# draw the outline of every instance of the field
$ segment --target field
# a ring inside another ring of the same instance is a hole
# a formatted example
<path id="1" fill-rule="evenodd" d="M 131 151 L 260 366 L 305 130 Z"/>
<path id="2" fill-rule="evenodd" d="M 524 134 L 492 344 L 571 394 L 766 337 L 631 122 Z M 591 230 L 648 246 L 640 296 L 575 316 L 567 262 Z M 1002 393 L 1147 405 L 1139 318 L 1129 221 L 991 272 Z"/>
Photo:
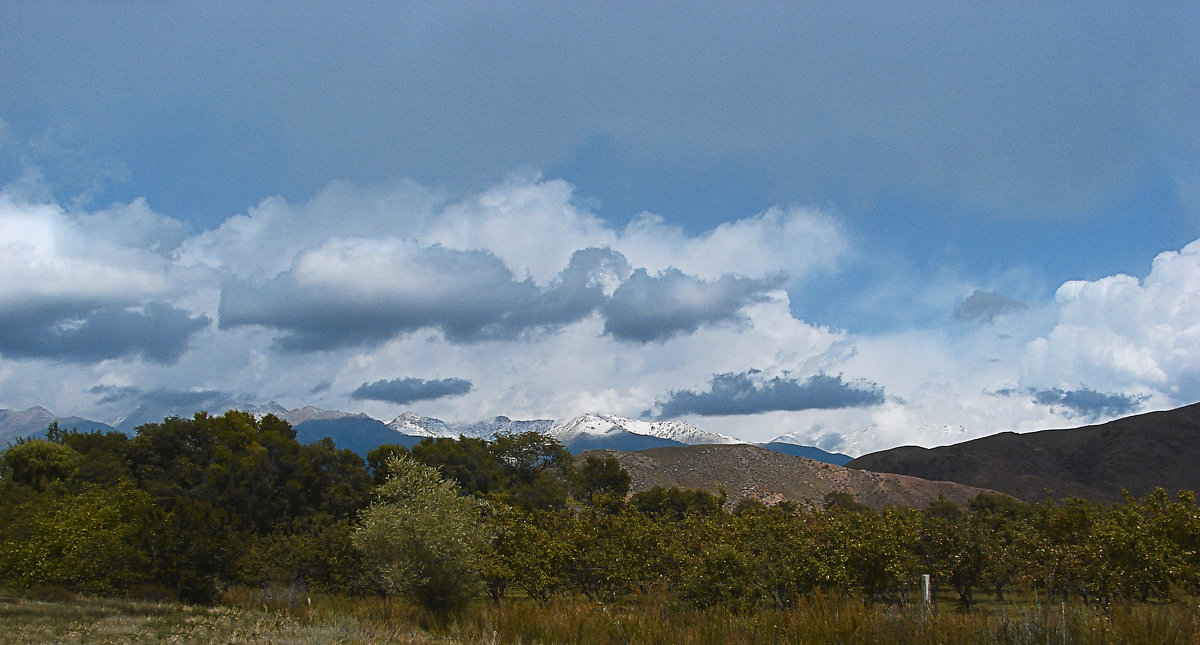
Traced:
<path id="1" fill-rule="evenodd" d="M 1124 606 L 1104 610 L 1071 603 L 1042 606 L 1030 597 L 1016 602 L 984 604 L 970 614 L 961 613 L 946 601 L 939 612 L 927 613 L 918 603 L 898 608 L 870 606 L 842 597 L 812 597 L 796 609 L 738 614 L 719 609 L 700 612 L 680 610 L 654 598 L 640 598 L 616 606 L 563 597 L 541 606 L 524 599 L 505 600 L 500 606 L 482 600 L 454 618 L 438 621 L 400 600 L 354 599 L 337 596 L 306 596 L 280 591 L 238 590 L 225 595 L 223 603 L 213 607 L 142 601 L 70 597 L 68 593 L 0 596 L 0 641 L 10 645 L 75 644 L 209 643 L 302 645 L 323 643 L 478 644 L 596 644 L 881 643 L 944 644 L 967 643 L 1026 644 L 1200 644 L 1200 610 L 1194 602 Z"/>

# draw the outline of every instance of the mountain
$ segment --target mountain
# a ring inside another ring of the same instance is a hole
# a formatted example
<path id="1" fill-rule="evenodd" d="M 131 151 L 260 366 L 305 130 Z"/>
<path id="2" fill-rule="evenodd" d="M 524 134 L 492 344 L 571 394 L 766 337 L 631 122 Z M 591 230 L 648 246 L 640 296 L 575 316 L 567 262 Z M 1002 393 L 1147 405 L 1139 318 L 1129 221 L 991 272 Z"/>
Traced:
<path id="1" fill-rule="evenodd" d="M 331 438 L 338 449 L 349 449 L 364 457 L 371 449 L 384 444 L 395 444 L 410 447 L 425 438 L 406 435 L 396 432 L 380 421 L 363 414 L 346 415 L 333 418 L 314 418 L 302 421 L 294 425 L 297 441 L 307 444 L 327 437 Z"/>
<path id="2" fill-rule="evenodd" d="M 456 438 L 462 436 L 493 440 L 497 435 L 536 432 L 553 437 L 574 453 L 595 449 L 608 449 L 632 451 L 658 447 L 704 444 L 737 444 L 743 442 L 733 437 L 703 431 L 687 423 L 676 421 L 649 422 L 625 417 L 592 413 L 559 421 L 546 419 L 516 420 L 503 416 L 472 422 L 450 422 L 406 412 L 386 424 L 366 415 L 306 406 L 289 410 L 273 401 L 262 405 L 236 407 L 260 419 L 269 414 L 285 420 L 296 429 L 298 439 L 306 443 L 329 436 L 340 447 L 349 448 L 362 455 L 379 444 L 390 443 L 411 446 L 428 437 Z M 0 410 L 0 442 L 43 432 L 56 417 L 46 409 L 38 407 L 19 412 Z M 784 441 L 782 437 L 767 445 L 768 449 L 837 464 L 850 458 Z M 115 425 L 116 430 L 132 435 L 137 426 L 147 423 L 160 423 L 164 417 L 147 407 L 140 407 Z M 81 431 L 114 429 L 108 425 L 76 417 L 65 417 L 58 420 L 65 429 L 76 428 Z M 224 413 L 228 406 L 208 411 L 215 415 Z"/>
<path id="3" fill-rule="evenodd" d="M 1006 432 L 965 442 L 930 449 L 906 446 L 864 455 L 848 463 L 848 467 L 878 472 L 897 473 L 995 489 L 1028 501 L 1042 501 L 1048 493 L 1053 497 L 1074 496 L 1107 502 L 1121 502 L 1123 489 L 1142 497 L 1160 486 L 1172 494 L 1180 489 L 1200 490 L 1200 403 L 1172 410 L 1147 413 L 1089 426 L 1024 433 Z"/>
<path id="4" fill-rule="evenodd" d="M 792 456 L 796 456 L 834 465 L 842 466 L 851 461 L 853 457 L 840 453 L 831 453 L 815 447 L 775 440 L 765 444 L 757 444 L 764 448 Z"/>
<path id="5" fill-rule="evenodd" d="M 48 409 L 38 406 L 19 411 L 15 410 L 0 409 L 0 440 L 11 442 L 18 438 L 30 436 L 43 431 L 57 418 Z"/>
<path id="6" fill-rule="evenodd" d="M 410 436 L 455 438 L 465 436 L 490 440 L 501 434 L 518 434 L 531 431 L 545 434 L 554 424 L 553 420 L 513 420 L 504 416 L 497 416 L 491 419 L 467 423 L 446 422 L 435 418 L 421 416 L 407 411 L 387 424 L 390 429 Z"/>
<path id="7" fill-rule="evenodd" d="M 590 449 L 607 448 L 618 450 L 636 450 L 661 446 L 706 444 L 739 444 L 744 442 L 732 437 L 702 431 L 687 423 L 676 421 L 648 422 L 619 416 L 590 413 L 556 423 L 545 433 L 574 452 Z"/>
<path id="8" fill-rule="evenodd" d="M 113 429 L 109 425 L 75 416 L 58 417 L 42 406 L 37 406 L 20 411 L 0 409 L 0 445 L 6 445 L 20 438 L 39 436 L 44 436 L 46 430 L 50 424 L 56 421 L 63 430 L 77 430 L 81 432 L 89 432 L 94 430 L 109 431 Z"/>
<path id="9" fill-rule="evenodd" d="M 633 452 L 606 450 L 590 451 L 584 454 L 616 458 L 631 475 L 631 491 L 638 492 L 657 486 L 674 486 L 703 489 L 715 493 L 722 487 L 728 495 L 727 506 L 731 508 L 743 498 L 755 498 L 771 504 L 786 500 L 811 506 L 821 506 L 826 494 L 833 492 L 849 493 L 855 500 L 877 509 L 889 504 L 922 507 L 941 496 L 958 504 L 964 504 L 985 490 L 950 482 L 932 481 L 901 475 L 861 471 L 784 454 L 749 444 L 724 445 L 711 444 L 657 448 Z"/>

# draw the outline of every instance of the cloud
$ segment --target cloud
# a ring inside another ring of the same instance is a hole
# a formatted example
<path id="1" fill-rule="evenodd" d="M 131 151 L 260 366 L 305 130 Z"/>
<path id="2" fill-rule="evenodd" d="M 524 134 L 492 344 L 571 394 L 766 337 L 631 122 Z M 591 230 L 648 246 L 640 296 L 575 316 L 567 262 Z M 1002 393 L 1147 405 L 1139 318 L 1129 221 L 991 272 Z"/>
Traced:
<path id="1" fill-rule="evenodd" d="M 1027 310 L 1030 305 L 999 293 L 979 290 L 975 290 L 970 296 L 956 305 L 953 314 L 955 319 L 962 321 L 992 323 L 996 317 L 1005 314 Z"/>
<path id="2" fill-rule="evenodd" d="M 1107 394 L 1086 388 L 1074 390 L 1064 390 L 1056 388 L 1045 390 L 1029 390 L 1035 403 L 1052 408 L 1066 409 L 1070 415 L 1094 419 L 1123 416 L 1137 412 L 1149 397 L 1145 395 L 1121 394 Z"/>
<path id="3" fill-rule="evenodd" d="M 379 344 L 402 334 L 425 328 L 436 328 L 454 343 L 516 338 L 524 332 L 557 328 L 588 316 L 603 302 L 605 276 L 627 270 L 623 257 L 606 249 L 577 250 L 557 281 L 544 289 L 529 279 L 518 281 L 501 261 L 488 252 L 451 250 L 438 246 L 426 247 L 409 240 L 334 240 L 299 257 L 291 270 L 259 285 L 237 280 L 223 288 L 220 305 L 220 328 L 225 329 L 254 325 L 283 330 L 280 347 L 290 351 L 310 351 Z"/>
<path id="4" fill-rule="evenodd" d="M 187 350 L 190 338 L 210 325 L 210 319 L 202 315 L 196 316 L 165 303 L 149 302 L 139 307 L 89 306 L 80 302 L 43 302 L 20 308 L 6 308 L 0 311 L 0 353 L 11 358 L 39 358 L 70 362 L 95 362 L 115 358 L 138 357 L 160 363 L 174 363 Z"/>
<path id="5" fill-rule="evenodd" d="M 833 376 L 819 374 L 802 381 L 785 376 L 768 379 L 761 378 L 758 369 L 745 372 L 717 374 L 711 378 L 709 392 L 697 392 L 686 390 L 670 392 L 666 400 L 657 403 L 657 418 L 671 418 L 692 414 L 704 416 L 744 415 L 776 411 L 826 410 L 875 406 L 885 402 L 883 388 L 871 383 L 851 383 L 844 381 L 841 375 Z"/>
<path id="6" fill-rule="evenodd" d="M 741 310 L 748 305 L 763 300 L 765 292 L 777 286 L 781 279 L 758 280 L 727 275 L 710 282 L 686 275 L 676 269 L 669 269 L 653 277 L 644 269 L 638 269 L 613 292 L 611 299 L 601 307 L 605 318 L 605 333 L 621 340 L 641 342 L 661 341 L 679 334 L 694 332 L 703 325 L 739 320 Z"/>
<path id="7" fill-rule="evenodd" d="M 202 410 L 211 414 L 220 414 L 227 410 L 252 405 L 249 401 L 239 400 L 228 392 L 210 389 L 182 389 L 160 388 L 143 389 L 135 386 L 94 385 L 87 391 L 93 395 L 100 395 L 100 404 L 123 403 L 126 409 L 134 410 L 115 425 L 116 429 L 129 433 L 143 424 L 160 422 L 167 417 L 175 416 L 187 418 Z"/>
<path id="8" fill-rule="evenodd" d="M 101 396 L 98 402 L 100 405 L 125 401 L 138 397 L 141 393 L 141 389 L 133 386 L 121 386 L 97 385 L 92 387 L 88 390 L 90 394 Z"/>
<path id="9" fill-rule="evenodd" d="M 1178 401 L 1189 402 L 1200 399 L 1200 272 L 1200 239 L 1179 250 L 1160 253 L 1153 261 L 1150 273 L 1142 280 L 1126 275 L 1113 275 L 1093 281 L 1073 281 L 1063 284 L 1055 294 L 1059 316 L 1050 332 L 1028 342 L 1022 362 L 1025 383 L 1043 390 L 1081 381 L 1107 391 L 1158 391 Z"/>
<path id="10" fill-rule="evenodd" d="M 388 402 L 403 405 L 418 401 L 434 400 L 446 397 L 462 396 L 470 392 L 472 388 L 471 382 L 465 379 L 451 378 L 436 380 L 425 380 L 414 378 L 403 378 L 405 379 L 380 380 L 370 383 L 365 383 L 351 393 L 351 398 L 358 400 L 371 400 Z"/>

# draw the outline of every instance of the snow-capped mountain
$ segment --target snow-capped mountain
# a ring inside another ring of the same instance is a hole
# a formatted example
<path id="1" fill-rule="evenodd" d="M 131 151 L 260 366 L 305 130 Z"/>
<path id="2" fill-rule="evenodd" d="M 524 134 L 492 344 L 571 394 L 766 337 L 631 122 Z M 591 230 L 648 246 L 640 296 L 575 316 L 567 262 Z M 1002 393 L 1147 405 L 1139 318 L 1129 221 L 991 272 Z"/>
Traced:
<path id="1" fill-rule="evenodd" d="M 737 444 L 745 442 L 732 437 L 704 431 L 684 422 L 676 421 L 664 421 L 650 422 L 619 416 L 590 413 L 557 423 L 545 433 L 565 445 L 582 436 L 597 438 L 618 434 L 622 432 L 661 439 L 681 444 Z"/>
<path id="2" fill-rule="evenodd" d="M 389 429 L 405 435 L 423 437 L 440 437 L 457 438 L 460 434 L 453 429 L 452 425 L 436 418 L 426 417 L 410 412 L 405 412 L 386 424 Z"/>
<path id="3" fill-rule="evenodd" d="M 504 416 L 498 416 L 491 419 L 465 423 L 446 422 L 439 419 L 421 416 L 407 411 L 386 425 L 390 428 L 399 433 L 411 436 L 456 438 L 460 436 L 474 437 L 490 440 L 501 434 L 517 434 L 531 431 L 545 433 L 554 425 L 554 420 L 513 420 Z"/>
<path id="4" fill-rule="evenodd" d="M 771 439 L 769 443 L 809 445 L 810 440 L 803 436 L 802 431 L 796 431 L 798 432 L 787 433 Z"/>

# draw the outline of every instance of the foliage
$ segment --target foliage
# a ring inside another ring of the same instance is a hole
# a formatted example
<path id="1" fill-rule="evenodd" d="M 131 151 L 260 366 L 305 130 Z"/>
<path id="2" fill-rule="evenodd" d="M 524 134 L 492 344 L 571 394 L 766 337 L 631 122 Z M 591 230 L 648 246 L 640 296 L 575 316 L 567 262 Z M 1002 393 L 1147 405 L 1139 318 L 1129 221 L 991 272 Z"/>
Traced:
<path id="1" fill-rule="evenodd" d="M 57 482 L 67 482 L 74 479 L 81 463 L 81 455 L 71 447 L 47 440 L 33 439 L 11 446 L 2 455 L 5 468 L 12 481 L 29 486 L 36 491 L 41 491 Z"/>
<path id="2" fill-rule="evenodd" d="M 409 457 L 399 456 L 388 462 L 389 478 L 376 492 L 376 501 L 362 513 L 352 539 L 382 591 L 410 596 L 427 609 L 439 612 L 460 608 L 480 589 L 482 558 L 487 543 L 479 502 L 460 494 L 453 483 L 441 479 L 436 469 L 424 465 Z"/>
<path id="3" fill-rule="evenodd" d="M 634 494 L 630 501 L 630 506 L 647 515 L 680 520 L 692 513 L 703 516 L 721 513 L 725 500 L 724 491 L 718 496 L 706 491 L 697 489 L 682 489 L 678 487 L 656 487 Z"/>
<path id="4" fill-rule="evenodd" d="M 363 460 L 326 439 L 301 446 L 288 423 L 234 412 L 144 425 L 132 439 L 118 433 L 48 430 L 47 439 L 20 442 L 0 455 L 0 580 L 11 585 L 105 593 L 146 593 L 211 603 L 232 585 L 251 585 L 265 592 L 405 595 L 436 613 L 461 608 L 485 590 L 498 608 L 517 601 L 553 608 L 573 597 L 616 607 L 638 598 L 659 597 L 675 608 L 736 614 L 791 611 L 821 597 L 901 607 L 913 598 L 919 574 L 929 573 L 942 594 L 968 611 L 1032 591 L 1046 607 L 1075 601 L 1105 608 L 1167 602 L 1200 591 L 1200 512 L 1195 493 L 1160 491 L 1113 506 L 1071 498 L 1028 505 L 999 494 L 982 494 L 963 507 L 939 499 L 923 509 L 873 509 L 840 492 L 826 495 L 822 509 L 744 500 L 727 514 L 724 493 L 658 487 L 628 495 L 631 478 L 615 459 L 586 456 L 577 463 L 555 440 L 533 433 L 484 439 L 428 439 L 410 449 L 382 446 Z"/>
<path id="5" fill-rule="evenodd" d="M 164 528 L 162 516 L 145 493 L 126 483 L 110 489 L 90 487 L 78 494 L 45 493 L 19 508 L 0 534 L 0 570 L 5 578 L 23 585 L 39 583 L 62 585 L 85 591 L 113 593 L 126 590 L 136 583 L 151 579 L 153 572 L 152 541 Z"/>

